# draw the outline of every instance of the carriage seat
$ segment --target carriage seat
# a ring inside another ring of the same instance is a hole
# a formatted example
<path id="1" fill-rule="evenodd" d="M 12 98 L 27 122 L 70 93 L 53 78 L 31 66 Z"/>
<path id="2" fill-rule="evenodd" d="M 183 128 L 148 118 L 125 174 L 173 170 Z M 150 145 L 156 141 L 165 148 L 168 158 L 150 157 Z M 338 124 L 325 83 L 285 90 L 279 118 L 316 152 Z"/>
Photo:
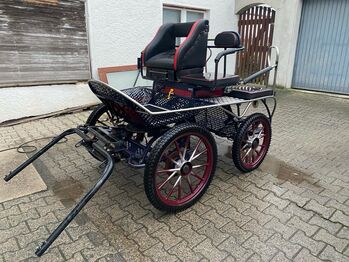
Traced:
<path id="1" fill-rule="evenodd" d="M 209 31 L 208 20 L 200 19 L 195 22 L 187 23 L 168 23 L 161 26 L 153 39 L 142 52 L 142 63 L 143 67 L 146 67 L 146 75 L 143 77 L 153 80 L 178 80 L 181 76 L 192 73 L 202 73 L 206 62 L 207 45 L 208 29 Z M 176 49 L 176 39 L 179 37 L 186 37 L 179 46 Z"/>
<path id="2" fill-rule="evenodd" d="M 217 87 L 223 87 L 236 85 L 240 82 L 240 78 L 238 75 L 234 75 L 217 73 L 217 79 L 215 79 L 215 73 L 198 73 L 196 74 L 191 74 L 181 77 L 181 81 L 185 83 L 190 84 L 197 86 L 211 89 Z M 237 32 L 233 31 L 223 31 L 216 36 L 214 40 L 214 47 L 219 48 L 223 48 L 226 50 L 229 48 L 235 49 L 237 48 L 241 48 L 241 40 L 240 36 Z"/>

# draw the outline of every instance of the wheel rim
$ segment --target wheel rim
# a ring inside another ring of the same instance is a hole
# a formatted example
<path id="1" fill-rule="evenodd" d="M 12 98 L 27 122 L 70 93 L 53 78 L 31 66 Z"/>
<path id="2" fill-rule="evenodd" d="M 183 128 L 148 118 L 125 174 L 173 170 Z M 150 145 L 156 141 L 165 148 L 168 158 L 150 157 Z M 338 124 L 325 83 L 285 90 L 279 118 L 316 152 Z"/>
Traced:
<path id="1" fill-rule="evenodd" d="M 181 206 L 193 200 L 204 188 L 211 174 L 213 166 L 213 150 L 207 138 L 201 134 L 195 133 L 188 133 L 178 137 L 168 145 L 161 155 L 155 174 L 155 182 L 156 192 L 161 201 L 168 205 L 175 206 Z"/>
<path id="2" fill-rule="evenodd" d="M 240 149 L 240 158 L 241 162 L 245 168 L 252 169 L 256 167 L 263 159 L 268 149 L 270 138 L 270 132 L 268 119 L 260 118 L 252 122 L 250 126 L 248 127 L 243 135 L 243 138 Z"/>

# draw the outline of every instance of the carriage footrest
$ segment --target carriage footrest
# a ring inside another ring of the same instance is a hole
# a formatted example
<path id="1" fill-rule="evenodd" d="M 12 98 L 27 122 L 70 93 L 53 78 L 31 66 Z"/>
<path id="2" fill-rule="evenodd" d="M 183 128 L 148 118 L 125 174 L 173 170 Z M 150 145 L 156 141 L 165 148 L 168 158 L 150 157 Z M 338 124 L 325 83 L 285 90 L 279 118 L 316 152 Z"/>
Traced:
<path id="1" fill-rule="evenodd" d="M 224 93 L 228 96 L 229 96 L 237 98 L 249 100 L 268 96 L 272 96 L 274 93 L 273 89 L 269 88 L 265 88 L 256 86 L 244 85 L 240 85 L 236 86 L 227 87 Z"/>

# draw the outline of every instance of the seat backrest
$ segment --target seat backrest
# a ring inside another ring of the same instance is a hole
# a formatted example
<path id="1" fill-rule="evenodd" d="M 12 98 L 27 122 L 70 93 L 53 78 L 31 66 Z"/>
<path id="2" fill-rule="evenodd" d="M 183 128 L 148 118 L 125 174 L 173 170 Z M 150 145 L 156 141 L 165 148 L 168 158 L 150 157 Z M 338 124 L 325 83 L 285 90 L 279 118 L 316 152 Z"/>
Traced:
<path id="1" fill-rule="evenodd" d="M 241 39 L 239 33 L 238 33 L 234 31 L 225 31 L 220 33 L 215 37 L 214 42 L 214 43 L 216 47 L 227 48 L 237 48 L 241 47 Z"/>
<path id="2" fill-rule="evenodd" d="M 158 54 L 172 50 L 175 50 L 173 60 L 173 71 L 200 67 L 204 67 L 206 62 L 207 40 L 209 27 L 208 26 L 208 20 L 199 19 L 195 22 L 187 23 L 168 23 L 161 26 L 153 39 L 142 52 L 142 61 L 143 65 L 151 58 Z M 176 47 L 176 37 L 186 37 L 177 49 Z"/>

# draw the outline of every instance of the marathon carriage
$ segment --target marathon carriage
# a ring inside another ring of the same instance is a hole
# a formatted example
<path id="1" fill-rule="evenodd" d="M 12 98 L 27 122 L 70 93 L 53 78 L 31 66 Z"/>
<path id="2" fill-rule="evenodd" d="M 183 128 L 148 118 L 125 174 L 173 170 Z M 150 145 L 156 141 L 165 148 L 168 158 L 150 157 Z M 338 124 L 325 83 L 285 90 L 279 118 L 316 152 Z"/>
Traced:
<path id="1" fill-rule="evenodd" d="M 85 125 L 70 129 L 57 136 L 53 140 L 4 178 L 7 182 L 67 135 L 76 134 L 81 137 L 80 144 L 86 148 L 93 157 L 105 163 L 103 173 L 95 185 L 82 199 L 65 219 L 41 246 L 37 249 L 36 254 L 41 256 L 79 212 L 109 178 L 116 162 L 124 161 L 133 168 L 144 168 L 144 186 L 146 195 L 153 206 L 162 211 L 175 212 L 188 208 L 201 198 L 207 189 L 213 177 L 217 162 L 217 148 L 213 134 L 232 140 L 232 159 L 237 168 L 243 172 L 250 172 L 260 165 L 267 153 L 271 139 L 271 122 L 276 105 L 273 89 L 247 85 L 247 83 L 274 69 L 274 85 L 276 74 L 278 53 L 276 48 L 276 62 L 271 66 L 269 53 L 269 66 L 243 80 L 236 75 L 226 74 L 226 57 L 244 49 L 241 45 L 239 35 L 232 31 L 219 33 L 214 40 L 208 40 L 209 25 L 207 20 L 199 20 L 194 23 L 165 24 L 161 26 L 153 40 L 146 47 L 138 60 L 138 66 L 143 78 L 153 80 L 153 87 L 138 86 L 120 91 L 102 82 L 94 80 L 88 81 L 92 92 L 103 102 L 90 115 Z M 215 68 L 214 73 L 205 73 L 207 48 L 219 48 L 224 49 L 214 58 Z M 267 115 L 256 113 L 247 116 L 248 109 L 259 101 L 266 109 Z M 187 37 L 177 48 L 175 40 L 179 37 Z M 222 57 L 224 61 L 222 73 L 219 73 L 219 63 Z M 272 101 L 272 109 L 268 106 L 268 101 Z"/>

